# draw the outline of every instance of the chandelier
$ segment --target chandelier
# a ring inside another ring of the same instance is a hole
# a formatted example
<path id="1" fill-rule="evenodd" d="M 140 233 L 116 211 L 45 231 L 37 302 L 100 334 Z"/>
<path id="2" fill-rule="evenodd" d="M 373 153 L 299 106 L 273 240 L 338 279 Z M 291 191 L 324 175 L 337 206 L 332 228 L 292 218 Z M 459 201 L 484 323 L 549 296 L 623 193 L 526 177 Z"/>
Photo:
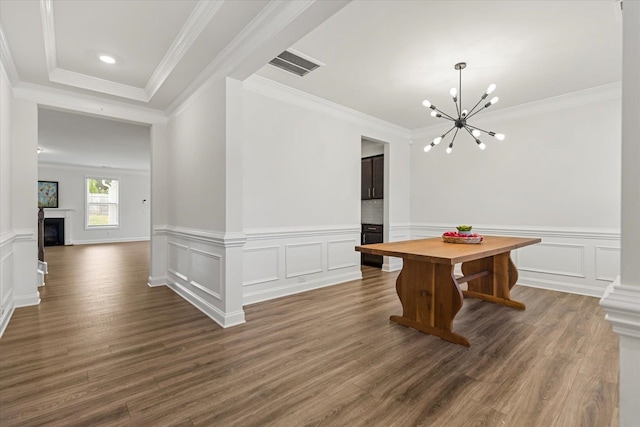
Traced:
<path id="1" fill-rule="evenodd" d="M 445 113 L 432 104 L 427 100 L 422 101 L 424 106 L 433 110 L 430 116 L 451 121 L 453 125 L 449 130 L 440 136 L 436 137 L 432 142 L 424 147 L 424 151 L 428 152 L 435 146 L 441 143 L 445 137 L 455 129 L 452 139 L 446 150 L 447 155 L 452 152 L 454 142 L 457 135 L 460 130 L 464 130 L 472 136 L 480 149 L 484 150 L 486 146 L 479 138 L 483 132 L 501 141 L 505 139 L 505 135 L 482 129 L 469 124 L 469 119 L 485 109 L 498 102 L 499 98 L 497 96 L 492 98 L 489 102 L 482 104 L 485 99 L 495 90 L 496 84 L 491 84 L 472 109 L 469 111 L 462 109 L 462 103 L 461 80 L 462 70 L 466 67 L 466 63 L 462 62 L 456 64 L 454 68 L 459 71 L 459 84 L 458 89 L 452 88 L 450 93 L 456 107 L 457 118 Z M 477 109 L 481 104 L 481 108 Z"/>

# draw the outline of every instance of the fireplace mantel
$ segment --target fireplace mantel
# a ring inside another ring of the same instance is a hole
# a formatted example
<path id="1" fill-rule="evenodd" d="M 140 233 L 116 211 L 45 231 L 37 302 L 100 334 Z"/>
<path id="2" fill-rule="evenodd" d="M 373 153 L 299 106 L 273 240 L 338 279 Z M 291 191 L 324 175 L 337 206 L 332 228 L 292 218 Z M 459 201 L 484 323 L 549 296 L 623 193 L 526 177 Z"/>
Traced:
<path id="1" fill-rule="evenodd" d="M 44 208 L 45 218 L 65 218 L 64 235 L 64 241 L 65 245 L 72 245 L 71 232 L 73 224 L 72 222 L 73 214 L 77 209 L 70 208 Z"/>

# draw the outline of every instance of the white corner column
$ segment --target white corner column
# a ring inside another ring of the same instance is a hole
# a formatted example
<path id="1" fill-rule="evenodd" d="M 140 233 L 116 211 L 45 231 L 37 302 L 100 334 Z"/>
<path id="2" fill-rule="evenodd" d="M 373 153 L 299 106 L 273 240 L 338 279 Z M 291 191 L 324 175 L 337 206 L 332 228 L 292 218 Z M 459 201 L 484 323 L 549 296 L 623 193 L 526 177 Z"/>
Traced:
<path id="1" fill-rule="evenodd" d="M 623 18 L 622 138 L 621 254 L 621 275 L 608 288 L 600 303 L 607 313 L 606 318 L 612 323 L 614 331 L 620 336 L 620 427 L 634 427 L 640 425 L 640 406 L 637 401 L 640 394 L 640 261 L 640 193 L 640 167 L 640 119 L 640 22 L 640 1 L 629 1 L 624 3 Z"/>
<path id="2" fill-rule="evenodd" d="M 32 101 L 14 98 L 12 103 L 11 144 L 11 163 L 12 167 L 11 176 L 11 192 L 12 220 L 13 230 L 16 236 L 13 249 L 13 269 L 14 279 L 13 294 L 16 307 L 20 307 L 40 304 L 40 298 L 38 287 L 37 217 L 37 160 L 38 118 L 37 105 Z"/>
<path id="3" fill-rule="evenodd" d="M 242 82 L 227 76 L 226 81 L 226 110 L 225 119 L 226 123 L 225 160 L 225 250 L 223 273 L 224 295 L 225 327 L 237 325 L 245 322 L 243 307 L 242 285 L 243 265 L 243 247 L 246 242 L 246 237 L 243 231 L 243 101 L 243 95 Z"/>
<path id="4" fill-rule="evenodd" d="M 166 232 L 168 205 L 167 195 L 168 153 L 167 124 L 153 124 L 150 129 L 151 151 L 151 171 L 150 178 L 151 198 L 150 202 L 151 208 L 150 221 L 151 225 L 150 236 L 150 274 L 147 282 L 150 287 L 167 285 L 167 236 Z"/>

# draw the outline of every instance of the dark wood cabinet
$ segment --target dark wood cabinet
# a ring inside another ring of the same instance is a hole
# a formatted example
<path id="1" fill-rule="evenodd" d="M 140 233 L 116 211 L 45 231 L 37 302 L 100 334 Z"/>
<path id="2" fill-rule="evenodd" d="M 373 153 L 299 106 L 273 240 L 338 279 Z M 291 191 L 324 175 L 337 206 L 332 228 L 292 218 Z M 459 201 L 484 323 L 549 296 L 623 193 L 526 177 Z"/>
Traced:
<path id="1" fill-rule="evenodd" d="M 363 245 L 377 243 L 383 243 L 383 226 L 375 224 L 362 224 L 362 231 L 361 244 Z M 378 255 L 374 255 L 362 253 L 361 256 L 361 260 L 362 264 L 370 265 L 372 266 L 381 267 L 383 262 L 383 257 Z"/>
<path id="2" fill-rule="evenodd" d="M 361 200 L 380 199 L 384 199 L 384 156 L 380 155 L 380 156 L 369 157 L 361 159 Z"/>

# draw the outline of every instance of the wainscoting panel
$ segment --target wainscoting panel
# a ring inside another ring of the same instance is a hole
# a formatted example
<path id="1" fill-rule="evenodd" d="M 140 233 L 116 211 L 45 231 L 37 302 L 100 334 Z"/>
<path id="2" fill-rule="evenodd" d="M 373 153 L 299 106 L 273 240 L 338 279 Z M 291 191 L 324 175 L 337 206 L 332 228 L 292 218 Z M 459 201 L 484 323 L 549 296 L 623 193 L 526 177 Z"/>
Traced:
<path id="1" fill-rule="evenodd" d="M 619 273 L 620 256 L 619 252 L 620 236 L 619 230 L 601 229 L 564 229 L 548 227 L 513 227 L 493 226 L 474 226 L 474 231 L 484 235 L 534 237 L 543 239 L 540 244 L 522 248 L 512 252 L 511 256 L 519 271 L 518 284 L 597 297 L 602 297 L 607 286 Z M 443 232 L 451 230 L 451 225 L 435 224 L 413 224 L 412 229 L 412 238 L 440 237 Z"/>
<path id="2" fill-rule="evenodd" d="M 519 271 L 526 271 L 582 278 L 586 278 L 585 269 L 585 245 L 564 244 L 556 243 L 547 243 L 544 242 L 518 250 L 518 267 Z"/>
<path id="3" fill-rule="evenodd" d="M 609 283 L 614 281 L 620 272 L 620 247 L 608 246 L 596 246 L 595 258 L 596 279 L 602 281 Z"/>
<path id="4" fill-rule="evenodd" d="M 225 245 L 230 243 L 226 242 L 224 235 L 207 231 L 177 227 L 165 226 L 154 229 L 154 236 L 160 235 L 166 236 L 167 256 L 167 285 L 173 290 L 193 305 L 222 326 L 230 326 L 232 316 L 225 313 L 224 290 L 224 279 Z M 235 320 L 232 323 L 242 323 Z"/>
<path id="5" fill-rule="evenodd" d="M 290 278 L 323 272 L 323 246 L 322 242 L 311 242 L 307 243 L 285 244 L 285 272 L 286 278 Z"/>
<path id="6" fill-rule="evenodd" d="M 190 284 L 198 289 L 219 300 L 221 299 L 221 285 L 222 283 L 221 256 L 199 250 L 191 249 L 191 277 Z"/>
<path id="7" fill-rule="evenodd" d="M 243 303 L 249 304 L 361 278 L 359 253 L 354 250 L 360 239 L 360 225 L 341 227 L 322 227 L 290 229 L 274 229 L 244 230 L 248 240 L 243 250 Z"/>
<path id="8" fill-rule="evenodd" d="M 270 246 L 268 247 L 260 247 L 243 250 L 243 266 L 250 265 L 252 269 L 243 268 L 243 286 L 248 286 L 263 283 L 280 280 L 279 269 L 279 246 Z"/>
<path id="9" fill-rule="evenodd" d="M 189 250 L 188 246 L 169 241 L 168 244 L 169 249 L 168 254 L 168 262 L 169 272 L 183 280 L 187 280 L 189 276 Z"/>
<path id="10" fill-rule="evenodd" d="M 334 270 L 351 267 L 357 267 L 359 262 L 359 253 L 354 250 L 355 246 L 359 245 L 359 241 L 352 239 L 344 239 L 342 240 L 333 240 L 327 242 L 328 264 L 328 270 Z"/>
<path id="11" fill-rule="evenodd" d="M 13 260 L 12 241 L 8 239 L 0 243 L 2 257 L 0 259 L 0 269 L 1 273 L 0 278 L 0 337 L 1 337 L 13 313 L 15 305 L 13 298 L 13 291 L 12 286 L 14 278 L 13 272 L 14 258 Z"/>

